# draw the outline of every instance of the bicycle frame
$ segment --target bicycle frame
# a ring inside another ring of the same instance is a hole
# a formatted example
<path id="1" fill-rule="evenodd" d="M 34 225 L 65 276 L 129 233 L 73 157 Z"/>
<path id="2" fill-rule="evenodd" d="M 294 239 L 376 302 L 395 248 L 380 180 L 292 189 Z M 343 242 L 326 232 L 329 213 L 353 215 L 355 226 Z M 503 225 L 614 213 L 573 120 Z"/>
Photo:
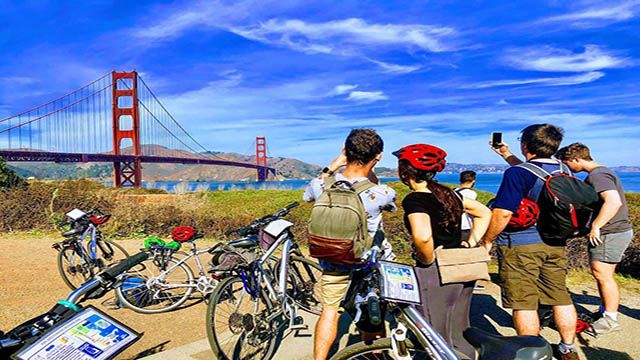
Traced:
<path id="1" fill-rule="evenodd" d="M 459 358 L 442 337 L 429 324 L 413 305 L 401 305 L 394 309 L 398 316 L 398 329 L 405 325 L 415 335 L 419 343 L 429 352 L 433 359 L 438 360 L 459 360 Z M 396 343 L 396 339 L 392 336 L 392 342 Z M 399 347 L 395 344 L 394 349 Z M 395 328 L 392 333 L 396 330 Z"/>
<path id="2" fill-rule="evenodd" d="M 192 249 L 190 253 L 185 257 L 170 267 L 160 272 L 160 274 L 153 278 L 161 278 L 170 273 L 175 269 L 186 262 L 193 257 L 199 270 L 199 276 L 205 276 L 205 270 L 199 257 L 201 255 L 209 252 L 210 249 L 197 250 L 195 243 L 191 243 Z M 198 283 L 191 283 L 189 284 L 163 284 L 163 287 L 170 288 L 198 288 Z"/>
<path id="3" fill-rule="evenodd" d="M 96 233 L 97 229 L 94 225 L 90 223 L 87 228 L 80 237 L 73 240 L 75 246 L 75 250 L 69 259 L 69 263 L 72 263 L 76 253 L 81 257 L 84 263 L 91 263 L 90 259 L 94 261 L 97 259 L 97 240 Z M 89 254 L 86 253 L 83 244 L 84 239 L 86 238 L 89 233 L 90 235 L 90 243 Z M 90 257 L 87 260 L 87 255 Z"/>

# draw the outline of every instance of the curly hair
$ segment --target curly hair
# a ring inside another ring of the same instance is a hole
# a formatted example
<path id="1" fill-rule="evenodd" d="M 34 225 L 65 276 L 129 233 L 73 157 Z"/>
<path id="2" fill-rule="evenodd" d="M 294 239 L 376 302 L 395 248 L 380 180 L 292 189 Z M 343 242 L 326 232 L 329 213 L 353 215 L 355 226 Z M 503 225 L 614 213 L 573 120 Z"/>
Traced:
<path id="1" fill-rule="evenodd" d="M 373 160 L 378 154 L 382 153 L 384 144 L 382 138 L 372 129 L 352 129 L 345 142 L 345 149 L 347 161 L 349 163 L 358 163 L 362 165 L 366 164 Z"/>
<path id="2" fill-rule="evenodd" d="M 581 143 L 574 143 L 557 150 L 556 157 L 560 160 L 564 161 L 577 160 L 582 160 L 593 161 L 593 158 L 591 156 L 589 148 L 585 145 Z"/>

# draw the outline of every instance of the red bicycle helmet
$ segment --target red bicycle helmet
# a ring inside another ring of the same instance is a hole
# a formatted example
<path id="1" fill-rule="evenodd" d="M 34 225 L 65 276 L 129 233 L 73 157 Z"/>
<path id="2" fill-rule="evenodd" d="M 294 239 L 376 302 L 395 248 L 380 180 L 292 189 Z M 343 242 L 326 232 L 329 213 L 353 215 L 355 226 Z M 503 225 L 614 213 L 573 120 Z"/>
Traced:
<path id="1" fill-rule="evenodd" d="M 176 241 L 182 243 L 182 242 L 186 242 L 190 240 L 194 237 L 195 233 L 195 229 L 193 227 L 189 226 L 179 226 L 181 227 L 174 228 L 171 233 L 171 238 Z"/>
<path id="2" fill-rule="evenodd" d="M 447 153 L 443 150 L 435 146 L 427 144 L 415 144 L 406 146 L 392 153 L 400 160 L 406 160 L 415 168 L 419 170 L 440 172 L 446 167 L 446 159 Z"/>
<path id="3" fill-rule="evenodd" d="M 513 214 L 507 226 L 507 231 L 516 231 L 523 230 L 532 226 L 537 222 L 539 215 L 539 210 L 538 206 L 534 201 L 524 198 L 523 198 L 518 209 Z"/>

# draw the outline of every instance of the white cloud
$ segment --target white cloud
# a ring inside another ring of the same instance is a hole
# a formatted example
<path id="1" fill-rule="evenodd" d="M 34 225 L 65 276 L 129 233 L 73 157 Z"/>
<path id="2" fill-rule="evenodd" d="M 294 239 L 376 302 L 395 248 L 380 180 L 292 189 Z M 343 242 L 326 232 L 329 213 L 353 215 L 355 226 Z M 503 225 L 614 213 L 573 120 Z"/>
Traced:
<path id="1" fill-rule="evenodd" d="M 383 71 L 387 73 L 398 74 L 404 74 L 413 72 L 418 70 L 422 68 L 422 65 L 403 65 L 388 63 L 372 59 L 367 59 L 371 62 L 379 66 Z"/>
<path id="2" fill-rule="evenodd" d="M 336 86 L 331 94 L 334 95 L 342 95 L 346 94 L 350 92 L 358 87 L 358 85 L 352 85 L 344 84 L 342 85 L 338 85 Z"/>
<path id="3" fill-rule="evenodd" d="M 347 98 L 347 100 L 364 103 L 369 103 L 389 99 L 382 91 L 371 91 L 373 92 L 365 91 L 352 91 Z"/>
<path id="4" fill-rule="evenodd" d="M 508 86 L 533 85 L 546 86 L 561 86 L 574 85 L 593 82 L 604 76 L 604 73 L 595 71 L 571 76 L 527 79 L 519 79 L 501 80 L 482 82 L 464 86 L 461 88 L 474 89 L 479 89 L 495 87 Z"/>
<path id="5" fill-rule="evenodd" d="M 583 72 L 613 68 L 620 68 L 630 66 L 631 62 L 629 58 L 619 57 L 603 49 L 596 45 L 586 45 L 583 52 L 576 53 L 568 50 L 550 47 L 540 47 L 518 48 L 508 50 L 504 58 L 505 62 L 518 69 L 551 72 Z"/>
<path id="6" fill-rule="evenodd" d="M 581 9 L 570 13 L 544 18 L 536 22 L 540 24 L 549 23 L 556 23 L 567 24 L 574 27 L 585 28 L 590 28 L 604 26 L 612 23 L 624 21 L 631 19 L 638 15 L 640 8 L 640 1 L 636 0 L 625 1 L 614 4 L 608 3 L 607 6 L 594 6 Z"/>
<path id="7" fill-rule="evenodd" d="M 450 40 L 456 33 L 453 28 L 416 24 L 369 24 L 365 20 L 357 18 L 351 18 L 317 23 L 312 23 L 301 20 L 287 20 L 271 19 L 256 26 L 235 27 L 230 30 L 235 33 L 246 38 L 266 43 L 289 47 L 294 50 L 309 53 L 327 53 L 350 54 L 356 53 L 363 48 L 389 47 L 394 48 L 416 48 L 424 51 L 435 52 L 449 51 L 455 49 Z"/>

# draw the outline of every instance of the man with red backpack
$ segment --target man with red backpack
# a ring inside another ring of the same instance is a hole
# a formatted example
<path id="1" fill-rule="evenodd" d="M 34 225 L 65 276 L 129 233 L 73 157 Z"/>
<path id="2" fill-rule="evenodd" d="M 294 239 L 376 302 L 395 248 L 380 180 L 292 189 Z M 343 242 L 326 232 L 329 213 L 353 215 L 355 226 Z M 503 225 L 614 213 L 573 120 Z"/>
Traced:
<path id="1" fill-rule="evenodd" d="M 564 360 L 578 360 L 579 356 L 576 350 L 575 337 L 577 314 L 566 285 L 567 261 L 564 243 L 560 241 L 555 243 L 543 238 L 531 219 L 543 214 L 544 209 L 540 210 L 541 214 L 534 214 L 534 206 L 523 206 L 523 198 L 536 203 L 544 192 L 545 181 L 537 172 L 543 172 L 550 176 L 561 173 L 571 173 L 560 161 L 551 158 L 558 148 L 563 138 L 563 130 L 550 124 L 534 124 L 522 130 L 520 139 L 520 149 L 526 160 L 526 165 L 510 152 L 506 143 L 493 149 L 512 166 L 505 171 L 500 187 L 492 207 L 492 219 L 488 230 L 483 239 L 488 250 L 496 240 L 498 246 L 499 274 L 501 279 L 502 301 L 504 307 L 513 309 L 513 320 L 515 329 L 518 335 L 526 335 L 539 336 L 540 324 L 537 310 L 540 303 L 553 307 L 555 322 L 561 337 L 561 343 L 555 348 L 558 358 Z M 514 213 L 523 221 L 511 221 Z M 510 221 L 515 226 L 506 229 Z"/>
<path id="2" fill-rule="evenodd" d="M 621 260 L 633 237 L 633 231 L 628 216 L 628 210 L 624 191 L 619 178 L 614 172 L 593 160 L 588 147 L 579 143 L 574 143 L 559 150 L 556 155 L 561 160 L 575 172 L 585 171 L 589 174 L 585 181 L 593 187 L 602 200 L 602 207 L 593 221 L 588 235 L 589 245 L 589 256 L 592 273 L 597 282 L 598 288 L 602 301 L 601 313 L 603 315 L 590 326 L 597 335 L 621 330 L 617 313 L 620 300 L 620 292 L 614 277 L 616 266 Z"/>

